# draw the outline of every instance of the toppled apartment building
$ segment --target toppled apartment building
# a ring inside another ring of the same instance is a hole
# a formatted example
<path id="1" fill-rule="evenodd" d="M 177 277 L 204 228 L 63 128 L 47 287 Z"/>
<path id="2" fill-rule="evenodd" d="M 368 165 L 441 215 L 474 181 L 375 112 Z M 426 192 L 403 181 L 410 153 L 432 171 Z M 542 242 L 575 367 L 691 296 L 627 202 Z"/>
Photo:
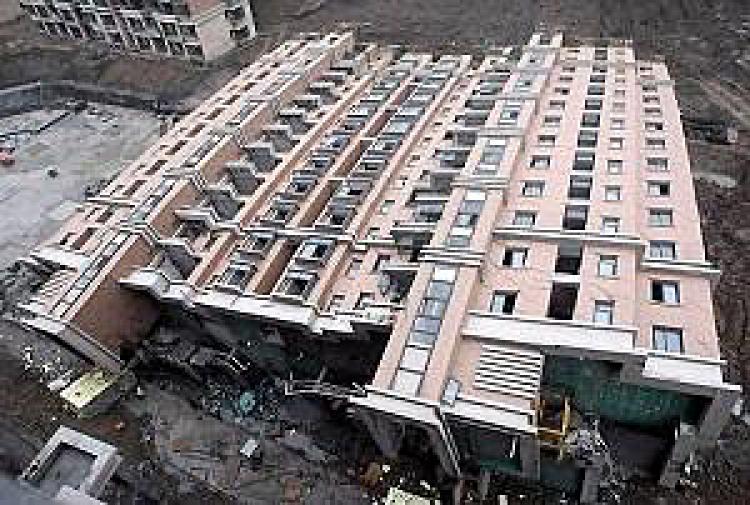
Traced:
<path id="1" fill-rule="evenodd" d="M 249 0 L 67 0 L 50 2 L 43 0 L 20 0 L 21 7 L 38 26 L 41 32 L 49 36 L 94 41 L 107 44 L 114 49 L 176 57 L 200 61 L 210 61 L 222 55 L 243 41 L 253 39 L 256 33 L 252 10 Z"/>
<path id="2" fill-rule="evenodd" d="M 395 458 L 406 442 L 429 446 L 447 476 L 477 478 L 485 490 L 494 473 L 510 474 L 581 493 L 583 501 L 593 501 L 614 457 L 672 487 L 693 451 L 714 442 L 740 389 L 724 382 L 709 288 L 718 272 L 706 261 L 674 85 L 664 63 L 637 61 L 627 41 L 564 46 L 562 34 L 535 34 L 521 50 L 496 50 L 477 63 L 468 56 L 400 54 L 356 42 L 350 32 L 291 40 L 259 59 L 184 119 L 85 205 L 51 240 L 31 253 L 34 262 L 55 272 L 24 308 L 26 324 L 60 338 L 100 365 L 115 370 L 122 366 L 121 351 L 138 342 L 163 312 L 182 314 L 202 325 L 222 347 L 278 371 L 302 354 L 311 355 L 342 385 L 356 375 L 364 386 L 348 398 L 384 453 Z"/>

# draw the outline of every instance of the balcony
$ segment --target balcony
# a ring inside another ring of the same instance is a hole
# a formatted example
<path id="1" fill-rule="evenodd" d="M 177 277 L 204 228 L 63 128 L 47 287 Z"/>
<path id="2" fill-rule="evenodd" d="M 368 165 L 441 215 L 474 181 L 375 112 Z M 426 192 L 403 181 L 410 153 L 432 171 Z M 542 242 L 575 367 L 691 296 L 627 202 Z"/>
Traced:
<path id="1" fill-rule="evenodd" d="M 233 185 L 227 178 L 216 183 L 207 185 L 204 191 L 208 199 L 218 215 L 221 219 L 228 220 L 233 219 L 242 205 L 240 197 Z"/>
<path id="2" fill-rule="evenodd" d="M 333 251 L 336 243 L 330 239 L 306 239 L 300 246 L 295 256 L 295 260 L 300 263 L 318 267 L 328 260 Z"/>
<path id="3" fill-rule="evenodd" d="M 252 277 L 256 273 L 257 268 L 254 264 L 246 262 L 244 260 L 237 262 L 237 256 L 235 253 L 230 264 L 214 283 L 214 288 L 231 292 L 240 293 L 244 291 Z"/>
<path id="4" fill-rule="evenodd" d="M 225 162 L 225 168 L 234 186 L 241 195 L 246 196 L 253 193 L 261 181 L 260 177 L 257 175 L 254 164 L 247 161 L 239 160 Z"/>
<path id="5" fill-rule="evenodd" d="M 158 246 L 162 249 L 179 273 L 182 278 L 188 278 L 198 263 L 200 257 L 193 249 L 189 242 L 183 238 L 179 237 L 171 237 L 158 239 Z"/>
<path id="6" fill-rule="evenodd" d="M 57 268 L 66 268 L 74 270 L 79 270 L 83 269 L 90 259 L 85 255 L 74 251 L 70 251 L 59 247 L 43 246 L 31 251 L 30 256 L 35 260 L 47 265 Z"/>
<path id="7" fill-rule="evenodd" d="M 315 229 L 320 231 L 338 234 L 343 233 L 353 218 L 356 211 L 356 207 L 352 205 L 339 205 L 333 204 L 327 207 L 325 212 L 315 224 Z"/>
<path id="8" fill-rule="evenodd" d="M 245 13 L 244 9 L 243 4 L 240 0 L 224 0 L 224 10 L 226 19 L 227 19 L 233 22 L 242 21 L 245 17 Z"/>
<path id="9" fill-rule="evenodd" d="M 262 172 L 268 172 L 274 169 L 281 159 L 281 156 L 277 155 L 273 144 L 270 142 L 257 141 L 247 145 L 243 146 L 243 148 L 247 153 L 252 163 Z"/>
<path id="10" fill-rule="evenodd" d="M 466 128 L 476 128 L 484 126 L 489 116 L 489 112 L 485 111 L 468 111 L 457 117 L 457 123 Z"/>
<path id="11" fill-rule="evenodd" d="M 560 320 L 572 320 L 575 314 L 575 310 L 577 303 L 579 287 L 576 283 L 560 282 L 553 282 L 549 298 L 547 313 L 548 318 Z"/>
<path id="12" fill-rule="evenodd" d="M 301 201 L 310 192 L 317 182 L 316 178 L 305 175 L 293 175 L 290 183 L 286 187 L 283 193 L 284 199 Z"/>
<path id="13" fill-rule="evenodd" d="M 310 91 L 317 95 L 321 96 L 324 104 L 327 105 L 334 103 L 339 97 L 339 92 L 338 94 L 336 83 L 326 80 L 312 82 L 309 87 Z"/>
<path id="14" fill-rule="evenodd" d="M 465 104 L 467 108 L 473 111 L 489 111 L 493 109 L 495 102 L 495 98 L 491 96 L 479 96 L 475 95 L 470 98 L 466 100 Z"/>
<path id="15" fill-rule="evenodd" d="M 372 155 L 388 159 L 395 153 L 401 143 L 400 139 L 388 138 L 379 138 L 369 147 L 366 154 L 369 156 Z"/>
<path id="16" fill-rule="evenodd" d="M 374 91 L 368 95 L 364 97 L 360 100 L 360 105 L 368 106 L 372 106 L 373 108 L 377 107 L 386 100 L 388 95 L 385 93 L 381 93 Z"/>
<path id="17" fill-rule="evenodd" d="M 248 257 L 264 257 L 271 247 L 274 241 L 275 236 L 271 233 L 255 232 L 249 233 L 236 254 L 240 253 L 248 256 Z"/>
<path id="18" fill-rule="evenodd" d="M 429 179 L 429 185 L 434 189 L 441 192 L 449 192 L 453 180 L 461 174 L 462 168 L 457 167 L 445 166 L 441 164 L 433 164 L 425 169 Z"/>
<path id="19" fill-rule="evenodd" d="M 592 185 L 592 176 L 585 176 L 573 175 L 570 179 L 570 183 L 568 193 L 568 198 L 573 199 L 590 200 Z"/>
<path id="20" fill-rule="evenodd" d="M 338 85 L 341 85 L 345 83 L 347 79 L 350 72 L 349 73 L 347 68 L 346 70 L 330 70 L 322 74 L 321 78 L 326 81 L 332 82 Z"/>
<path id="21" fill-rule="evenodd" d="M 293 134 L 297 135 L 301 135 L 308 131 L 311 126 L 307 120 L 307 113 L 305 109 L 294 107 L 280 110 L 278 114 L 279 119 L 282 123 L 291 127 Z"/>
<path id="22" fill-rule="evenodd" d="M 370 190 L 371 183 L 369 179 L 351 179 L 351 178 L 344 181 L 339 187 L 332 197 L 332 203 L 339 205 L 357 205 L 363 200 Z"/>
<path id="23" fill-rule="evenodd" d="M 368 155 L 362 157 L 357 165 L 352 169 L 351 176 L 355 178 L 361 178 L 372 179 L 378 176 L 387 165 L 387 160 L 381 157 L 367 156 Z"/>
<path id="24" fill-rule="evenodd" d="M 263 128 L 263 133 L 267 141 L 272 144 L 275 150 L 283 153 L 288 151 L 295 145 L 296 141 L 291 126 L 283 124 L 274 124 L 272 125 L 268 125 Z"/>
<path id="25" fill-rule="evenodd" d="M 421 223 L 436 223 L 441 219 L 444 208 L 445 207 L 441 204 L 419 203 L 414 216 L 416 222 Z"/>
<path id="26" fill-rule="evenodd" d="M 500 81 L 486 81 L 481 82 L 477 90 L 477 94 L 480 96 L 494 96 L 502 92 L 504 86 L 504 82 Z"/>
<path id="27" fill-rule="evenodd" d="M 352 324 L 356 326 L 360 326 L 364 329 L 392 327 L 394 323 L 395 317 L 393 313 L 393 307 L 389 304 L 384 304 L 370 303 L 367 306 L 351 310 L 340 311 L 336 314 L 342 316 L 347 316 Z"/>
<path id="28" fill-rule="evenodd" d="M 312 111 L 320 108 L 322 104 L 322 100 L 320 96 L 315 94 L 306 94 L 296 97 L 293 101 L 294 105 L 298 107 L 302 108 L 308 111 Z"/>
<path id="29" fill-rule="evenodd" d="M 414 106 L 408 106 L 404 105 L 398 109 L 394 117 L 401 121 L 410 123 L 414 123 L 423 115 L 424 111 L 424 107 Z"/>
<path id="30" fill-rule="evenodd" d="M 319 145 L 315 150 L 316 154 L 338 155 L 345 149 L 349 142 L 350 138 L 348 134 L 340 133 L 332 133 L 327 136 Z"/>
<path id="31" fill-rule="evenodd" d="M 429 222 L 421 222 L 414 220 L 410 221 L 395 221 L 391 229 L 391 234 L 395 241 L 397 246 L 410 248 L 429 243 L 435 230 L 436 224 Z"/>
<path id="32" fill-rule="evenodd" d="M 589 206 L 580 206 L 570 205 L 566 207 L 562 222 L 562 228 L 565 230 L 582 231 L 586 229 Z"/>
<path id="33" fill-rule="evenodd" d="M 214 208 L 206 206 L 193 207 L 185 206 L 175 210 L 175 214 L 181 221 L 198 223 L 203 227 L 210 229 L 215 228 L 220 220 L 219 216 L 216 212 Z"/>
<path id="34" fill-rule="evenodd" d="M 148 267 L 135 270 L 128 275 L 119 280 L 120 284 L 135 290 L 143 291 L 147 292 L 157 299 L 162 301 L 173 302 L 183 305 L 190 305 L 193 294 L 193 289 L 182 280 L 171 278 L 167 273 L 157 268 Z"/>
<path id="35" fill-rule="evenodd" d="M 392 119 L 386 126 L 380 134 L 386 137 L 392 137 L 398 139 L 402 138 L 408 133 L 412 126 L 412 122 L 407 120 L 400 120 Z"/>
<path id="36" fill-rule="evenodd" d="M 273 294 L 275 297 L 290 301 L 297 302 L 303 301 L 309 296 L 317 281 L 317 274 L 303 269 L 293 268 L 288 270 L 284 276 L 279 282 L 276 287 Z"/>
<path id="37" fill-rule="evenodd" d="M 276 227 L 284 227 L 298 209 L 298 203 L 296 202 L 277 197 L 272 203 L 271 207 L 265 215 L 261 218 L 261 222 Z"/>
<path id="38" fill-rule="evenodd" d="M 347 119 L 357 120 L 363 123 L 372 116 L 377 107 L 373 106 L 364 105 L 360 102 L 359 104 L 352 106 L 349 110 L 346 115 Z"/>
<path id="39" fill-rule="evenodd" d="M 407 296 L 420 265 L 416 263 L 396 262 L 388 262 L 380 267 L 381 277 L 382 282 L 381 291 L 392 303 L 401 303 Z"/>
<path id="40" fill-rule="evenodd" d="M 455 127 L 448 131 L 453 142 L 456 147 L 465 147 L 472 148 L 475 144 L 478 136 L 479 128 L 461 127 Z"/>
<path id="41" fill-rule="evenodd" d="M 469 147 L 449 146 L 447 147 L 443 147 L 436 149 L 435 155 L 439 162 L 440 168 L 459 169 L 464 167 L 468 158 L 471 148 Z"/>
<path id="42" fill-rule="evenodd" d="M 561 242 L 558 247 L 557 256 L 555 264 L 555 274 L 563 274 L 571 276 L 576 276 L 580 275 L 580 270 L 582 263 L 582 247 L 580 243 L 576 242 Z"/>

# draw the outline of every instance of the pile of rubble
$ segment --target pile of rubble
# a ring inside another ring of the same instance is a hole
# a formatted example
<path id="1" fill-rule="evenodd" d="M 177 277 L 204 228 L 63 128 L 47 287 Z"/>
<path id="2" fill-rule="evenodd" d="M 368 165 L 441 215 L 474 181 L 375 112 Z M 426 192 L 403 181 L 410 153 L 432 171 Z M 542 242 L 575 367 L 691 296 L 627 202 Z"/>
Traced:
<path id="1" fill-rule="evenodd" d="M 45 278 L 37 271 L 33 269 L 22 261 L 16 261 L 6 268 L 0 271 L 0 314 L 10 316 L 14 314 L 17 306 L 26 301 L 31 297 L 32 293 L 36 290 L 45 282 Z"/>

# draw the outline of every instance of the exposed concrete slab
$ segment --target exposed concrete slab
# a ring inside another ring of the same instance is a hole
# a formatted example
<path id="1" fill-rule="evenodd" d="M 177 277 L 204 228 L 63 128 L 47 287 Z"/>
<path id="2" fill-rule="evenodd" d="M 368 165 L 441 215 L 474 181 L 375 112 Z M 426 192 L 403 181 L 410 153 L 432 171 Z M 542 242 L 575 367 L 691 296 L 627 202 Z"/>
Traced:
<path id="1" fill-rule="evenodd" d="M 0 269 L 26 253 L 58 228 L 60 220 L 65 218 L 83 198 L 84 187 L 88 184 L 112 175 L 136 158 L 158 138 L 158 119 L 147 112 L 111 106 L 96 105 L 98 114 L 81 113 L 67 116 L 39 134 L 21 137 L 15 154 L 16 162 L 12 167 L 0 167 Z M 47 118 L 49 113 L 37 111 L 2 119 L 0 131 L 14 124 L 34 124 Z M 56 167 L 58 174 L 53 178 L 47 174 L 48 167 Z"/>

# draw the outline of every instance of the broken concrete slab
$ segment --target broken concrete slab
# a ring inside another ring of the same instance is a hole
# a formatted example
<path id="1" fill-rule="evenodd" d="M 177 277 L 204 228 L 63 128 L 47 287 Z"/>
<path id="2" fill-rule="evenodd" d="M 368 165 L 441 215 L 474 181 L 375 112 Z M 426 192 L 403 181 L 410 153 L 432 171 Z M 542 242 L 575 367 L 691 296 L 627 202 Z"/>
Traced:
<path id="1" fill-rule="evenodd" d="M 21 475 L 19 479 L 39 489 L 50 497 L 55 497 L 66 486 L 92 497 L 98 497 L 118 467 L 122 459 L 117 448 L 62 425 Z"/>

